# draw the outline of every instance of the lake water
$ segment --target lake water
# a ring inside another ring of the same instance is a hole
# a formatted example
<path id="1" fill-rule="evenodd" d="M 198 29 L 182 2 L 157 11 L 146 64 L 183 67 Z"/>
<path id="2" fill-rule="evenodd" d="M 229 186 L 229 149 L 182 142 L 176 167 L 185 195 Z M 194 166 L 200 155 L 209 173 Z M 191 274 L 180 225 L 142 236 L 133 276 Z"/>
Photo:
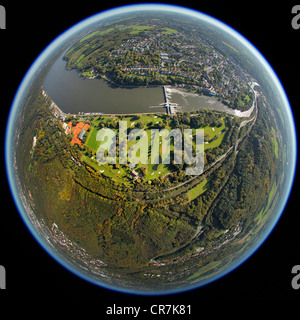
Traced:
<path id="1" fill-rule="evenodd" d="M 62 54 L 56 61 L 51 68 L 44 82 L 44 89 L 56 104 L 66 113 L 93 112 L 98 112 L 107 114 L 114 113 L 121 114 L 132 113 L 165 112 L 165 108 L 159 106 L 164 103 L 163 87 L 120 88 L 111 86 L 108 82 L 102 79 L 86 79 L 80 76 L 76 70 L 66 70 L 65 66 L 66 62 L 62 59 Z M 215 97 L 203 96 L 185 92 L 175 89 L 171 89 L 171 102 L 177 103 L 181 106 L 180 111 L 192 111 L 205 108 L 223 111 L 230 112 L 231 110 L 218 101 Z"/>
<path id="2" fill-rule="evenodd" d="M 56 104 L 66 113 L 91 112 L 114 113 L 142 113 L 164 111 L 164 107 L 159 107 L 153 108 L 153 106 L 158 106 L 164 102 L 163 89 L 160 87 L 123 88 L 110 86 L 108 82 L 102 79 L 85 79 L 79 76 L 77 70 L 65 70 L 66 63 L 60 56 L 50 70 L 44 82 L 44 89 Z"/>

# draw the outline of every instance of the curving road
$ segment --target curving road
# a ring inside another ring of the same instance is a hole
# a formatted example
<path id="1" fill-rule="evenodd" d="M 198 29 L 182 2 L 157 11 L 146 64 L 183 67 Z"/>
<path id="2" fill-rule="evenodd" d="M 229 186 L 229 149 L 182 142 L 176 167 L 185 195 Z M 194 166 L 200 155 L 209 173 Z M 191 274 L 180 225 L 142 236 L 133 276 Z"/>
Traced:
<path id="1" fill-rule="evenodd" d="M 254 90 L 254 86 L 259 86 L 259 84 L 253 81 L 250 85 L 255 97 L 251 108 L 248 110 L 244 112 L 242 112 L 238 110 L 233 110 L 235 111 L 239 111 L 237 115 L 235 116 L 242 117 L 249 117 L 252 113 L 255 108 L 255 112 L 256 110 L 255 116 L 250 119 L 242 121 L 239 127 L 238 136 L 240 132 L 240 131 L 247 123 L 252 122 L 253 122 L 251 126 L 249 127 L 247 131 L 242 137 L 237 140 L 235 145 L 230 147 L 225 153 L 216 160 L 207 168 L 199 175 L 194 176 L 194 177 L 175 186 L 165 189 L 161 190 L 147 191 L 146 192 L 138 191 L 137 192 L 146 194 L 149 193 L 154 193 L 171 191 L 181 187 L 191 182 L 199 177 L 199 176 L 204 174 L 219 162 L 226 158 L 230 152 L 234 149 L 237 156 L 239 143 L 244 139 L 244 138 L 251 130 L 256 121 L 258 113 L 257 104 L 257 97 L 259 94 L 258 92 Z M 150 200 L 143 200 L 146 201 L 153 201 L 156 199 L 152 199 Z"/>

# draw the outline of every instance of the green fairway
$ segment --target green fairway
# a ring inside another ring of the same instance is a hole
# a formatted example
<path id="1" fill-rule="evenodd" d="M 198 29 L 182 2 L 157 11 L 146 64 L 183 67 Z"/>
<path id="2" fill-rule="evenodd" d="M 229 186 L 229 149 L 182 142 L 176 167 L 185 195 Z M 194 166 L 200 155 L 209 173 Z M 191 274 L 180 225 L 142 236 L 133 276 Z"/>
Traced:
<path id="1" fill-rule="evenodd" d="M 100 144 L 100 141 L 97 141 L 96 138 L 98 130 L 97 126 L 96 128 L 95 126 L 90 133 L 87 139 L 86 145 L 90 148 L 95 151 L 97 151 L 98 148 Z"/>
<path id="2" fill-rule="evenodd" d="M 209 126 L 204 127 L 204 133 L 206 137 L 205 141 L 204 150 L 211 148 L 215 148 L 219 146 L 221 143 L 224 137 L 226 131 L 224 130 L 226 129 L 224 120 L 223 119 L 219 119 L 222 124 L 222 126 L 218 127 L 217 126 L 213 127 Z"/>
<path id="3" fill-rule="evenodd" d="M 170 120 L 166 120 L 164 114 L 159 114 L 126 115 L 113 117 L 104 115 L 95 118 L 91 123 L 91 127 L 84 145 L 96 153 L 101 144 L 106 142 L 101 142 L 96 140 L 98 131 L 102 128 L 108 128 L 115 131 L 117 139 L 119 134 L 119 121 L 127 121 L 127 134 L 133 129 L 139 128 L 146 131 L 148 139 L 148 163 L 140 163 L 136 165 L 135 169 L 145 181 L 149 181 L 155 179 L 163 177 L 172 172 L 178 170 L 172 164 L 151 164 L 151 130 L 154 128 L 159 128 L 158 130 L 166 129 L 171 130 L 169 123 Z M 226 127 L 223 118 L 220 118 L 218 124 L 214 126 L 208 125 L 204 127 L 205 141 L 204 150 L 216 148 L 220 145 L 226 132 Z M 116 168 L 112 165 L 99 166 L 93 161 L 94 167 L 96 164 L 98 170 L 104 171 L 103 174 L 112 177 L 116 176 L 120 178 L 125 175 L 129 176 L 132 170 L 126 169 L 122 165 Z M 203 193 L 207 180 L 205 180 L 188 192 L 190 200 L 193 200 Z M 131 148 L 138 142 L 136 141 L 127 141 L 127 149 L 128 155 Z M 175 147 L 174 146 L 172 141 L 170 147 L 171 155 Z M 193 147 L 195 147 L 195 132 L 193 132 Z M 161 146 L 162 140 L 160 138 L 160 155 L 162 151 Z M 137 149 L 137 155 L 139 155 L 139 151 Z M 119 161 L 117 153 L 117 163 Z M 130 164 L 129 158 L 127 163 Z"/>
<path id="4" fill-rule="evenodd" d="M 188 196 L 190 201 L 194 200 L 196 198 L 205 192 L 207 188 L 206 183 L 207 185 L 208 180 L 206 179 L 205 179 L 202 181 L 196 186 L 190 190 L 189 189 Z"/>
<path id="5" fill-rule="evenodd" d="M 145 167 L 147 167 L 147 173 L 145 177 L 146 180 L 150 180 L 161 177 L 171 172 L 170 169 L 170 165 L 159 163 L 161 164 L 149 164 Z"/>

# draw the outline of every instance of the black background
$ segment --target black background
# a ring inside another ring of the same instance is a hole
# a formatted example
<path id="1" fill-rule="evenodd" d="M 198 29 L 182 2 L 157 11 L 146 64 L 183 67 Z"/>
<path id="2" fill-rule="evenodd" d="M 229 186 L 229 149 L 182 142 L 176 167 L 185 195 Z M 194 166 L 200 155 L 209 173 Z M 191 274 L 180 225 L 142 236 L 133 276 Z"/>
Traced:
<path id="1" fill-rule="evenodd" d="M 299 174 L 296 175 L 291 195 L 284 212 L 275 229 L 261 247 L 245 262 L 238 268 L 226 276 L 204 287 L 181 294 L 156 297 L 141 297 L 119 293 L 98 287 L 78 278 L 56 262 L 43 250 L 30 234 L 19 216 L 11 196 L 7 182 L 4 161 L 4 143 L 6 122 L 11 104 L 19 84 L 30 66 L 45 47 L 65 30 L 85 18 L 106 9 L 133 2 L 116 1 L 111 3 L 64 1 L 38 2 L 0 1 L 6 9 L 7 19 L 6 30 L 0 30 L 0 107 L 0 121 L 2 152 L 1 158 L 0 257 L 0 264 L 6 268 L 7 276 L 7 290 L 0 290 L 0 304 L 7 299 L 9 301 L 24 299 L 36 300 L 56 297 L 63 300 L 96 300 L 99 318 L 105 315 L 106 307 L 115 304 L 131 306 L 148 306 L 154 303 L 191 304 L 193 315 L 197 315 L 200 309 L 205 309 L 205 302 L 216 302 L 230 300 L 291 300 L 299 301 L 300 291 L 292 289 L 291 284 L 292 277 L 291 270 L 293 266 L 300 263 L 300 212 L 298 203 L 299 181 Z M 275 1 L 267 4 L 254 0 L 245 2 L 222 1 L 183 1 L 163 2 L 181 5 L 201 11 L 219 19 L 238 31 L 250 41 L 267 59 L 280 79 L 290 101 L 295 118 L 296 128 L 300 125 L 299 103 L 300 81 L 300 30 L 294 30 L 291 25 L 291 10 L 297 1 Z"/>

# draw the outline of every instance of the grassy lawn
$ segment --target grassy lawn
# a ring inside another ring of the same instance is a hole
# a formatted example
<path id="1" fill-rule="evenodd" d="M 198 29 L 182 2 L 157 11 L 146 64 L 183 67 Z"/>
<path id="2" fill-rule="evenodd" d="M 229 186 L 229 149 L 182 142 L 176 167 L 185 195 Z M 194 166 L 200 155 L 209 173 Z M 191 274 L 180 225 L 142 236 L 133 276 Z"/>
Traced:
<path id="1" fill-rule="evenodd" d="M 223 262 L 221 261 L 213 261 L 204 266 L 201 266 L 198 271 L 193 274 L 187 278 L 190 280 L 193 280 L 200 276 L 206 272 L 212 269 L 217 267 L 218 266 Z"/>
<path id="2" fill-rule="evenodd" d="M 160 164 L 151 164 L 151 128 L 163 121 L 163 117 L 158 114 L 157 115 L 149 114 L 143 114 L 145 115 L 121 116 L 111 117 L 103 116 L 95 118 L 92 122 L 90 131 L 88 133 L 87 139 L 85 145 L 96 152 L 102 142 L 96 140 L 98 129 L 99 131 L 99 123 L 102 123 L 105 128 L 114 126 L 114 129 L 118 138 L 119 121 L 127 121 L 128 134 L 133 128 L 134 130 L 137 123 L 138 122 L 142 123 L 143 127 L 147 134 L 148 140 L 148 164 L 138 164 L 135 169 L 138 172 L 140 172 L 140 168 L 144 166 L 146 174 L 144 178 L 148 181 L 161 177 L 175 170 L 171 165 L 159 163 Z M 204 149 L 214 148 L 219 146 L 221 143 L 225 134 L 225 124 L 223 119 L 219 119 L 223 126 L 217 127 L 212 127 L 208 126 L 204 127 L 204 131 L 207 143 L 204 145 Z M 104 174 L 110 177 L 114 177 L 121 178 L 129 175 L 130 170 L 121 165 L 118 169 L 111 165 L 102 165 L 100 166 L 90 159 L 85 158 L 85 161 L 98 171 L 104 171 Z M 202 182 L 188 192 L 190 200 L 193 200 L 204 192 L 205 192 L 205 187 L 207 180 L 202 181 Z M 127 141 L 128 154 L 130 148 L 137 143 L 138 139 L 135 141 Z M 172 142 L 170 147 L 172 155 L 174 147 Z M 193 138 L 193 144 L 195 148 L 195 137 Z M 160 155 L 161 153 L 161 143 L 160 145 Z M 137 155 L 139 155 L 139 151 L 137 151 Z"/>
<path id="3" fill-rule="evenodd" d="M 110 32 L 115 30 L 115 28 L 108 28 L 108 29 L 101 31 L 97 30 L 99 31 L 95 31 L 89 34 L 85 37 L 80 40 L 80 43 L 93 37 L 94 37 L 98 36 L 103 35 Z"/>
<path id="4" fill-rule="evenodd" d="M 191 201 L 198 197 L 206 191 L 206 185 L 208 181 L 209 180 L 205 179 L 202 181 L 196 186 L 190 190 L 188 192 L 188 196 L 190 201 Z"/>
<path id="5" fill-rule="evenodd" d="M 224 137 L 225 133 L 225 123 L 223 119 L 219 119 L 222 124 L 222 126 L 218 127 L 212 127 L 208 126 L 204 127 L 204 133 L 207 137 L 208 135 L 209 140 L 214 139 L 212 138 L 217 137 L 215 140 L 211 141 L 212 142 L 207 141 L 205 141 L 210 143 L 205 143 L 204 148 L 204 150 L 211 148 L 215 148 L 219 146 L 221 143 Z"/>
<path id="6" fill-rule="evenodd" d="M 269 193 L 267 204 L 261 210 L 257 217 L 253 220 L 258 222 L 256 223 L 259 224 L 263 225 L 267 218 L 268 218 L 268 214 L 267 213 L 271 206 L 276 194 L 277 189 L 277 185 L 275 181 L 274 182 L 271 189 Z"/>
<path id="7" fill-rule="evenodd" d="M 170 166 L 171 165 L 159 163 L 161 164 L 151 164 L 145 165 L 143 166 L 147 168 L 147 173 L 145 177 L 146 180 L 151 180 L 165 175 L 171 172 L 170 167 Z"/>
<path id="8" fill-rule="evenodd" d="M 146 170 L 146 174 L 145 179 L 150 180 L 163 176 L 170 172 L 170 165 L 160 163 L 158 164 L 151 164 L 151 130 L 149 129 L 145 129 L 146 132 L 148 137 L 148 151 L 149 149 L 148 158 L 149 164 L 138 164 L 135 169 L 138 173 L 143 166 Z M 102 173 L 110 177 L 119 177 L 128 176 L 129 171 L 125 169 L 125 167 L 121 165 L 118 169 L 115 168 L 111 165 L 100 165 L 100 166 L 90 159 L 84 156 L 84 160 L 92 167 L 99 171 L 105 171 Z M 158 116 L 153 117 L 153 115 L 141 115 L 138 120 L 131 116 L 126 116 L 116 120 L 128 121 L 127 122 L 128 133 L 129 131 L 134 128 L 134 124 L 138 121 L 143 122 L 145 128 L 146 128 L 148 123 L 152 122 L 160 122 L 163 120 Z M 97 127 L 93 127 L 89 133 L 87 138 L 86 145 L 96 152 L 101 142 L 96 140 L 97 133 L 99 129 Z M 127 141 L 127 147 L 129 152 L 130 147 L 136 144 L 136 141 Z M 102 121 L 102 122 L 110 120 L 108 118 Z M 171 150 L 174 148 L 171 146 Z M 118 164 L 118 158 L 117 161 Z"/>
<path id="9" fill-rule="evenodd" d="M 178 33 L 178 31 L 174 29 L 168 28 L 167 27 L 162 29 L 164 30 L 163 33 L 166 34 L 171 34 Z"/>
<path id="10" fill-rule="evenodd" d="M 88 35 L 80 40 L 80 42 L 82 42 L 88 39 L 98 35 L 100 31 L 96 31 L 94 32 L 93 32 Z"/>
<path id="11" fill-rule="evenodd" d="M 134 30 L 129 33 L 133 34 L 137 34 L 141 32 L 147 31 L 153 29 L 153 27 L 149 26 L 133 26 L 130 28 Z"/>
<path id="12" fill-rule="evenodd" d="M 120 166 L 120 168 L 119 169 L 115 169 L 113 165 L 105 164 L 107 165 L 100 165 L 88 157 L 84 155 L 83 154 L 83 159 L 88 165 L 104 175 L 117 180 L 118 181 L 126 184 L 128 180 L 123 178 L 128 176 L 128 172 L 127 174 L 125 167 Z"/>
<path id="13" fill-rule="evenodd" d="M 218 147 L 221 143 L 225 134 L 225 133 L 226 132 L 222 133 L 217 137 L 219 138 L 207 144 L 205 144 L 204 149 L 205 150 L 210 148 L 214 148 Z"/>
<path id="14" fill-rule="evenodd" d="M 274 145 L 275 153 L 276 158 L 278 158 L 278 143 L 277 141 L 275 129 L 272 127 L 272 140 Z"/>
<path id="15" fill-rule="evenodd" d="M 96 138 L 98 130 L 98 128 L 97 127 L 93 127 L 93 128 L 89 134 L 87 138 L 86 145 L 90 148 L 96 152 L 100 144 L 100 141 L 97 141 Z"/>
<path id="16" fill-rule="evenodd" d="M 104 116 L 101 120 L 93 121 L 91 125 L 91 130 L 87 136 L 86 145 L 93 150 L 96 151 L 100 145 L 100 141 L 96 140 L 97 133 L 99 129 L 97 127 L 99 123 L 103 123 L 105 129 L 108 123 L 113 122 L 123 121 L 127 121 L 128 133 L 132 129 L 134 129 L 137 122 L 142 122 L 148 136 L 148 145 L 151 146 L 151 133 L 150 129 L 147 129 L 147 125 L 150 123 L 154 124 L 159 123 L 163 120 L 160 116 L 146 115 L 142 115 L 140 116 L 124 116 L 113 118 Z M 128 141 L 128 147 L 129 149 L 134 143 L 135 145 L 135 141 Z M 119 127 L 117 122 L 116 125 L 116 133 L 118 137 L 118 131 Z"/>

